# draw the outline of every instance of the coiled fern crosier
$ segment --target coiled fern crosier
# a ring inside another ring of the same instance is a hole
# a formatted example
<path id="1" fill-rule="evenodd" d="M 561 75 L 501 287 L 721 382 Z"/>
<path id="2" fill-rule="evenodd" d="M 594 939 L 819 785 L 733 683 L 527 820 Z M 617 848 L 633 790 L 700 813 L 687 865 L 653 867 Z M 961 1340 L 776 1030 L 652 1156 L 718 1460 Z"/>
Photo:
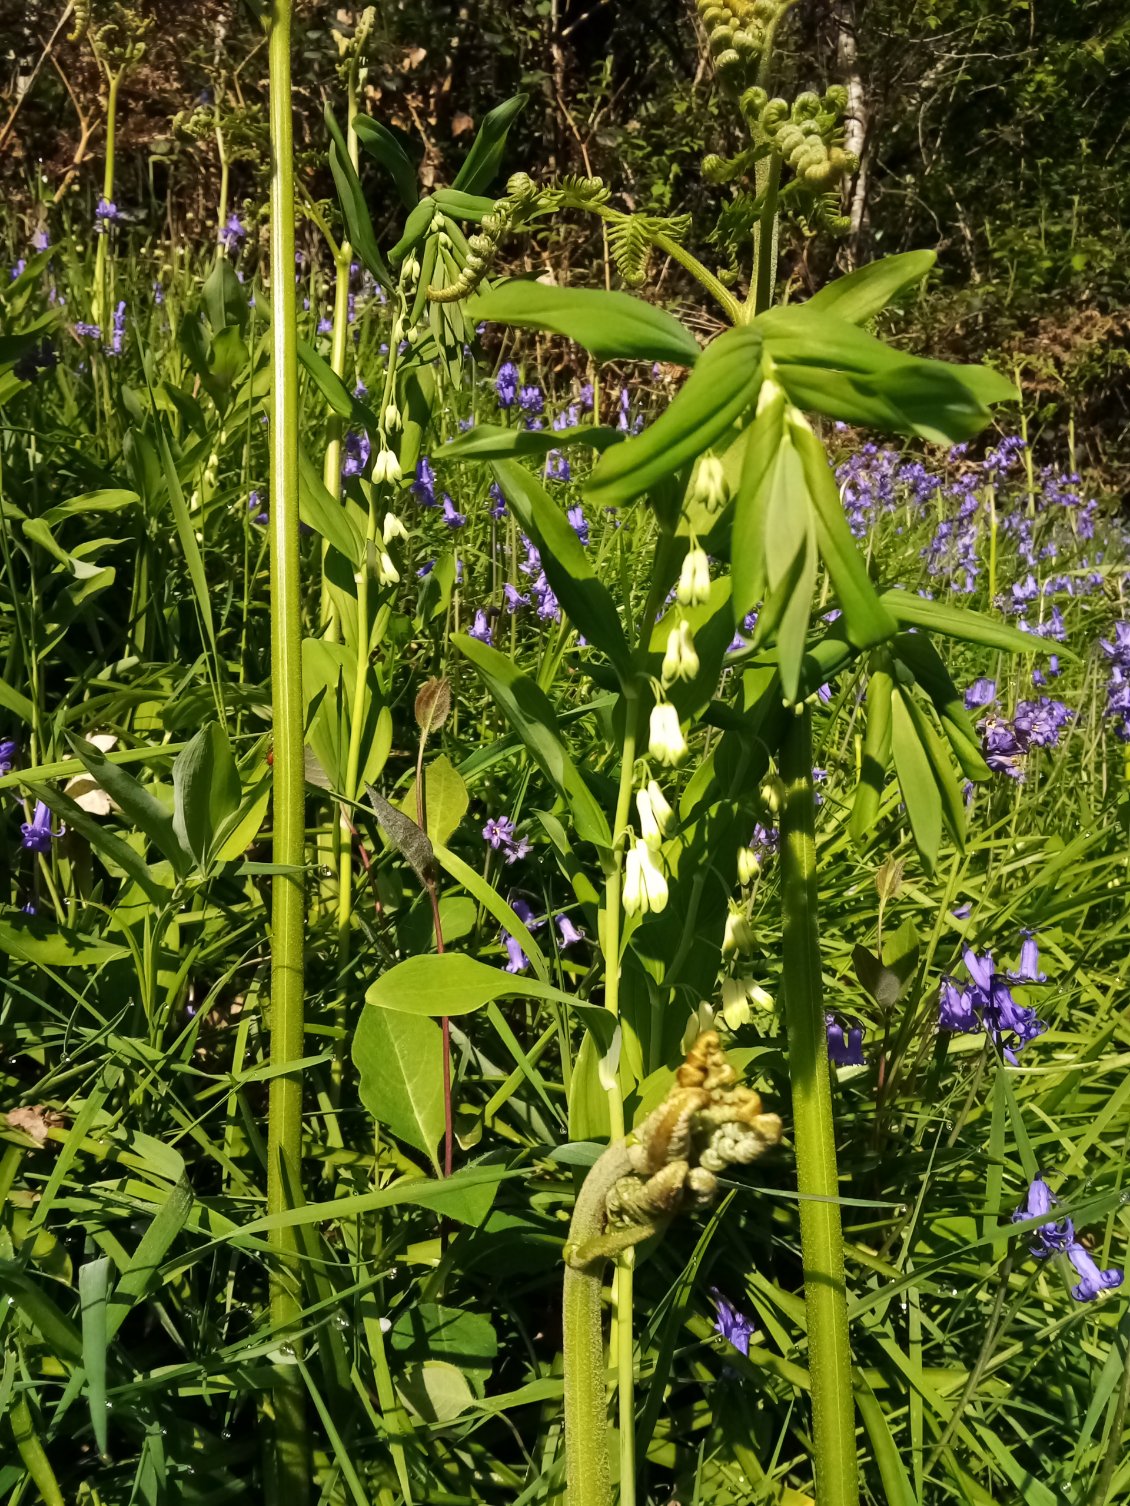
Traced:
<path id="1" fill-rule="evenodd" d="M 589 1170 L 578 1196 L 566 1245 L 563 1308 L 565 1375 L 565 1428 L 568 1506 L 608 1506 L 611 1496 L 602 1315 L 603 1274 L 607 1261 L 661 1233 L 676 1214 L 710 1206 L 718 1193 L 717 1175 L 734 1166 L 748 1165 L 781 1140 L 781 1121 L 777 1115 L 763 1113 L 759 1094 L 740 1083 L 714 1032 L 705 1032 L 693 1043 L 666 1098 L 633 1133 L 610 1145 Z"/>

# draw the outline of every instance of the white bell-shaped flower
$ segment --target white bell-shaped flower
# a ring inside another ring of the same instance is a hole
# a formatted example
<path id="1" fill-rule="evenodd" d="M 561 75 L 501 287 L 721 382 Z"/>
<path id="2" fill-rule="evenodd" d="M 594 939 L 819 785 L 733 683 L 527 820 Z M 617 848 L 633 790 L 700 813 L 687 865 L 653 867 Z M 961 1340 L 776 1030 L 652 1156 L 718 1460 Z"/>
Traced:
<path id="1" fill-rule="evenodd" d="M 652 709 L 649 725 L 649 753 L 657 762 L 669 767 L 678 764 L 687 753 L 688 747 L 679 720 L 677 709 L 668 702 L 659 702 Z"/>
<path id="2" fill-rule="evenodd" d="M 741 910 L 731 906 L 728 911 L 722 949 L 724 955 L 731 955 L 736 951 L 748 952 L 752 949 L 754 940 L 752 928 L 748 919 Z"/>
<path id="3" fill-rule="evenodd" d="M 404 525 L 397 515 L 391 511 L 386 513 L 383 524 L 382 536 L 386 546 L 392 539 L 408 539 L 408 532 Z"/>
<path id="4" fill-rule="evenodd" d="M 401 479 L 401 469 L 396 456 L 391 450 L 386 447 L 382 446 L 374 463 L 373 470 L 373 478 L 375 482 L 380 483 L 384 482 L 393 483 Z"/>
<path id="5" fill-rule="evenodd" d="M 693 680 L 698 674 L 700 665 L 689 623 L 682 619 L 671 631 L 668 636 L 665 656 L 662 665 L 662 680 L 665 685 L 677 680 Z"/>
<path id="6" fill-rule="evenodd" d="M 626 914 L 632 916 L 643 913 L 659 913 L 665 908 L 668 898 L 668 886 L 664 875 L 650 850 L 642 841 L 633 840 L 626 856 L 623 895 L 623 907 Z"/>
<path id="7" fill-rule="evenodd" d="M 391 402 L 385 407 L 383 416 L 385 428 L 390 432 L 397 432 L 402 426 L 401 414 L 395 403 Z"/>
<path id="8" fill-rule="evenodd" d="M 377 551 L 377 571 L 378 581 L 381 586 L 397 584 L 400 579 L 399 572 L 386 549 L 382 548 Z"/>
<path id="9" fill-rule="evenodd" d="M 696 542 L 688 551 L 683 561 L 676 591 L 676 597 L 679 603 L 685 606 L 693 606 L 702 604 L 708 599 L 710 590 L 709 560 L 706 554 Z"/>
<path id="10" fill-rule="evenodd" d="M 717 457 L 708 453 L 700 457 L 692 480 L 691 491 L 693 500 L 700 503 L 710 511 L 717 511 L 724 505 L 728 497 L 728 488 L 722 461 Z"/>

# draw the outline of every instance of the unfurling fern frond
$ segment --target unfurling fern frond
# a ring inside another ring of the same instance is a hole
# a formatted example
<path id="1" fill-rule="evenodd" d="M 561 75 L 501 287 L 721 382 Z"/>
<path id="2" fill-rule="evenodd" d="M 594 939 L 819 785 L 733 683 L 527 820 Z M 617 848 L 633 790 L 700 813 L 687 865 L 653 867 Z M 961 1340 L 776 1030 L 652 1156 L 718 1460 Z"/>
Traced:
<path id="1" fill-rule="evenodd" d="M 617 218 L 609 223 L 609 246 L 618 271 L 627 286 L 638 287 L 645 281 L 650 253 L 661 235 L 677 243 L 681 242 L 690 227 L 691 215 L 667 217 L 636 214 Z"/>
<path id="2" fill-rule="evenodd" d="M 66 40 L 74 42 L 83 36 L 90 24 L 93 0 L 75 0 L 73 27 Z"/>

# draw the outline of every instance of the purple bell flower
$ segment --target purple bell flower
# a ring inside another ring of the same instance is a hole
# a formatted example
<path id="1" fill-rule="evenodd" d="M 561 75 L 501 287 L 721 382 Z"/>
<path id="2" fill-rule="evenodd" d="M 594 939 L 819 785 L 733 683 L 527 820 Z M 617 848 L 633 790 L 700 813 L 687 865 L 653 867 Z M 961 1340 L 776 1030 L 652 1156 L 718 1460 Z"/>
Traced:
<path id="1" fill-rule="evenodd" d="M 24 849 L 39 854 L 48 853 L 53 840 L 63 835 L 66 829 L 61 823 L 57 831 L 52 828 L 52 813 L 46 802 L 40 801 L 36 804 L 31 822 L 26 822 L 21 825 L 21 844 Z"/>
<path id="2" fill-rule="evenodd" d="M 1068 1256 L 1081 1280 L 1072 1289 L 1072 1296 L 1078 1301 L 1092 1301 L 1103 1291 L 1121 1286 L 1124 1278 L 1123 1272 L 1115 1268 L 1100 1270 L 1090 1253 L 1079 1243 L 1073 1242 L 1066 1247 Z"/>
<path id="3" fill-rule="evenodd" d="M 480 608 L 476 610 L 473 626 L 469 629 L 469 636 L 474 638 L 481 642 L 490 644 L 492 640 L 490 623 L 486 611 Z"/>
<path id="4" fill-rule="evenodd" d="M 849 1028 L 846 1040 L 843 1028 L 829 1013 L 826 1017 L 826 1027 L 828 1054 L 831 1062 L 838 1066 L 853 1066 L 865 1064 L 862 1049 L 863 1029 L 857 1025 Z"/>
<path id="5" fill-rule="evenodd" d="M 19 754 L 19 744 L 13 739 L 0 739 L 0 776 L 10 773 Z"/>
<path id="6" fill-rule="evenodd" d="M 554 917 L 560 935 L 562 948 L 566 948 L 576 944 L 584 939 L 585 932 L 577 928 L 567 914 L 560 913 Z"/>
<path id="7" fill-rule="evenodd" d="M 1031 1253 L 1039 1259 L 1045 1259 L 1058 1252 L 1065 1251 L 1074 1240 L 1074 1227 L 1071 1219 L 1066 1217 L 1059 1221 L 1051 1220 L 1032 1232 Z M 1040 1217 L 1048 1217 L 1058 1201 L 1045 1181 L 1039 1177 L 1031 1183 L 1025 1203 L 1016 1209 L 1011 1216 L 1012 1222 L 1017 1223 Z"/>
<path id="8" fill-rule="evenodd" d="M 734 1348 L 748 1359 L 750 1340 L 755 1330 L 754 1322 L 745 1315 L 725 1298 L 718 1290 L 714 1289 L 711 1293 L 716 1309 L 715 1331 Z"/>

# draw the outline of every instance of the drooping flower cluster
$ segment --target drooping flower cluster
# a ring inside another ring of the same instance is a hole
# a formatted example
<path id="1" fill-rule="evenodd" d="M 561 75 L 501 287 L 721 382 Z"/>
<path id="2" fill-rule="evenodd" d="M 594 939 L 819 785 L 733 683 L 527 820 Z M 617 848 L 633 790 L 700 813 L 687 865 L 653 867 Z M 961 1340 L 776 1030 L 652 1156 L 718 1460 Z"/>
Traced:
<path id="1" fill-rule="evenodd" d="M 1113 638 L 1101 640 L 1101 646 L 1109 662 L 1108 680 L 1106 690 L 1106 712 L 1120 741 L 1130 742 L 1130 622 L 1120 621 L 1115 623 Z"/>
<path id="2" fill-rule="evenodd" d="M 1073 1221 L 1067 1215 L 1057 1219 L 1051 1216 L 1059 1201 L 1042 1178 L 1037 1177 L 1030 1185 L 1025 1202 L 1010 1215 L 1014 1224 L 1041 1217 L 1048 1220 L 1031 1232 L 1030 1253 L 1039 1260 L 1046 1260 L 1065 1253 L 1079 1278 L 1071 1290 L 1075 1301 L 1092 1301 L 1104 1291 L 1120 1287 L 1125 1274 L 1117 1268 L 1100 1269 L 1090 1252 L 1076 1237 Z"/>
<path id="3" fill-rule="evenodd" d="M 561 618 L 560 605 L 549 583 L 541 561 L 540 550 L 528 539 L 523 536 L 522 543 L 525 550 L 525 560 L 519 563 L 518 569 L 530 580 L 530 595 L 535 605 L 538 617 L 544 620 L 558 622 Z M 530 598 L 523 598 L 512 588 L 516 603 L 529 604 Z"/>
<path id="4" fill-rule="evenodd" d="M 825 1015 L 828 1056 L 831 1062 L 838 1066 L 856 1066 L 865 1064 L 862 1047 L 864 1029 L 858 1024 L 849 1027 L 845 1036 L 844 1027 L 838 1022 L 832 1013 Z"/>
<path id="5" fill-rule="evenodd" d="M 1034 984 L 1046 982 L 1046 976 L 1040 971 L 1037 943 L 1031 933 L 1023 937 L 1018 971 L 1003 975 L 997 971 L 991 955 L 978 956 L 970 947 L 962 952 L 969 981 L 960 985 L 948 976 L 942 979 L 939 998 L 939 1028 L 946 1031 L 967 1033 L 983 1029 L 999 1046 L 1006 1061 L 1015 1065 L 1017 1052 L 1047 1029 L 1034 1008 L 1019 1004 L 1013 996 L 1010 985 L 1015 983 Z"/>
<path id="6" fill-rule="evenodd" d="M 989 768 L 1021 782 L 1025 777 L 1025 758 L 1032 748 L 1055 748 L 1075 714 L 1064 702 L 1044 695 L 1036 699 L 1019 701 L 1011 721 L 991 715 L 981 720 L 985 758 Z M 991 704 L 995 697 L 995 684 L 991 681 L 978 681 L 966 693 L 966 705 L 970 708 Z"/>

